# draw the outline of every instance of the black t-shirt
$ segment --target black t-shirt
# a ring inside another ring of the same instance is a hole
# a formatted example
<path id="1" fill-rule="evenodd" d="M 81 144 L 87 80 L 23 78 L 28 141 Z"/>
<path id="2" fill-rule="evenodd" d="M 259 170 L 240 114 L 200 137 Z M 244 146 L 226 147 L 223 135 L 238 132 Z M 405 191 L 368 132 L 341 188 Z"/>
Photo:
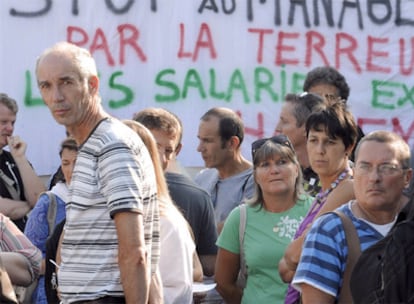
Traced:
<path id="1" fill-rule="evenodd" d="M 10 152 L 3 150 L 0 156 L 0 168 L 6 176 L 10 178 L 14 183 L 14 187 L 16 191 L 20 192 L 20 200 L 26 201 L 24 193 L 24 188 L 20 173 L 16 164 Z M 4 181 L 0 177 L 0 196 L 6 198 L 14 199 L 10 193 L 7 188 Z M 24 231 L 26 220 L 26 216 L 24 217 L 13 221 L 20 230 Z"/>
<path id="2" fill-rule="evenodd" d="M 167 172 L 165 175 L 171 197 L 178 208 L 182 211 L 183 215 L 191 227 L 195 238 L 196 250 L 199 255 L 213 255 L 217 253 L 217 247 L 215 244 L 217 238 L 217 234 L 214 216 L 214 211 L 209 194 L 198 186 L 188 177 L 182 174 Z"/>

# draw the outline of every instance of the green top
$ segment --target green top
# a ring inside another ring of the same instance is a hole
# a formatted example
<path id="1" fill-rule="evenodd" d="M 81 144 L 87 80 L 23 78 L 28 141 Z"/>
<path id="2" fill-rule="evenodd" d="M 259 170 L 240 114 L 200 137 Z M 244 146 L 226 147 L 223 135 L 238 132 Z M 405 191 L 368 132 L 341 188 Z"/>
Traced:
<path id="1" fill-rule="evenodd" d="M 249 206 L 246 208 L 247 214 L 247 220 L 244 241 L 244 248 L 248 274 L 246 287 L 243 293 L 242 303 L 283 303 L 287 289 L 288 284 L 284 283 L 280 277 L 278 270 L 278 263 L 283 256 L 287 246 L 292 241 L 296 231 L 307 212 L 314 198 L 304 194 L 293 207 L 285 212 L 277 213 L 269 212 L 258 206 Z M 226 220 L 224 227 L 217 241 L 218 246 L 236 254 L 240 254 L 239 239 L 239 231 L 240 211 L 238 206 L 230 214 Z"/>

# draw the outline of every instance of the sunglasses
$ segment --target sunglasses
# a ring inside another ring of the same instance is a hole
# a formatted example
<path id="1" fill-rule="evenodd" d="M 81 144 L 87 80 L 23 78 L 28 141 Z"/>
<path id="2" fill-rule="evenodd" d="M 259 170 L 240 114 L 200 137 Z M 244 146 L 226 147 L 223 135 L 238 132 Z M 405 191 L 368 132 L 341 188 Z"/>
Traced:
<path id="1" fill-rule="evenodd" d="M 254 159 L 256 153 L 267 141 L 271 141 L 272 142 L 290 148 L 294 153 L 294 149 L 289 139 L 286 135 L 281 134 L 281 135 L 274 136 L 269 138 L 265 138 L 259 139 L 253 142 L 251 145 L 252 159 Z"/>

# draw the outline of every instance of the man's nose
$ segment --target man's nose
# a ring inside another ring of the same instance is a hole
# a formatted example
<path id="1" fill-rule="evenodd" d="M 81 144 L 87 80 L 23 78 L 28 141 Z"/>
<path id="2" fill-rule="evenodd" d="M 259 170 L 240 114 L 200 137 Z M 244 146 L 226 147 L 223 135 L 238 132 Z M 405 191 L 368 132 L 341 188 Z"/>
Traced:
<path id="1" fill-rule="evenodd" d="M 14 126 L 12 122 L 8 122 L 5 127 L 6 127 L 6 129 L 7 131 L 12 132 L 14 130 Z"/>
<path id="2" fill-rule="evenodd" d="M 51 95 L 53 102 L 59 102 L 63 100 L 63 95 L 60 88 L 58 86 L 54 86 L 52 89 L 52 94 L 51 92 L 52 96 Z"/>
<path id="3" fill-rule="evenodd" d="M 197 147 L 197 152 L 202 152 L 203 148 L 203 146 L 201 142 L 200 141 Z"/>

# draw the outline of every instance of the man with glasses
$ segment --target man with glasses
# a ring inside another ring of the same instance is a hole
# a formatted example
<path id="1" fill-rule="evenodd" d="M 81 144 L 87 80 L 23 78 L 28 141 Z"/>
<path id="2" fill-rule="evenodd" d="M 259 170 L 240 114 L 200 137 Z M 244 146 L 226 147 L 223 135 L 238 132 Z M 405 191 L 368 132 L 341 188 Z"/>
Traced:
<path id="1" fill-rule="evenodd" d="M 402 194 L 405 187 L 409 184 L 412 174 L 412 170 L 409 166 L 410 162 L 410 148 L 403 139 L 394 133 L 386 131 L 375 131 L 364 137 L 359 143 L 355 154 L 354 185 L 355 199 L 337 209 L 350 219 L 357 232 L 362 251 L 373 245 L 386 235 L 395 222 L 405 200 Z M 306 237 L 300 261 L 292 284 L 301 291 L 303 303 L 335 303 L 342 289 L 349 289 L 349 282 L 343 282 L 345 267 L 349 250 L 345 237 L 344 229 L 341 220 L 337 214 L 330 213 L 320 217 L 312 226 Z"/>
<path id="2" fill-rule="evenodd" d="M 321 189 L 318 176 L 312 169 L 309 162 L 306 146 L 307 140 L 305 125 L 307 118 L 314 112 L 324 107 L 325 105 L 324 100 L 318 95 L 305 92 L 301 94 L 287 94 L 285 97 L 285 102 L 281 110 L 280 117 L 275 130 L 275 134 L 283 134 L 288 136 L 294 147 L 297 157 L 302 169 L 305 191 L 315 197 Z"/>

